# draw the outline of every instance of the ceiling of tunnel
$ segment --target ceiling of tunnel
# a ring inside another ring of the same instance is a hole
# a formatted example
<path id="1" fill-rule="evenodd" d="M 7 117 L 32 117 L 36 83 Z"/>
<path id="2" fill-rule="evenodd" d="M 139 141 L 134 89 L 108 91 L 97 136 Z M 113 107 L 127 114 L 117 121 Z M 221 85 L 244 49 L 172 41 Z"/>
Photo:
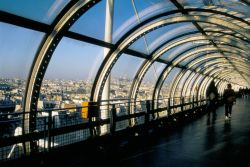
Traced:
<path id="1" fill-rule="evenodd" d="M 103 99 L 104 86 L 111 75 L 111 87 L 110 94 L 111 98 L 151 99 L 161 97 L 190 94 L 194 85 L 203 82 L 205 86 L 213 79 L 223 86 L 226 81 L 238 86 L 245 87 L 250 85 L 250 0 L 244 0 L 117 0 L 113 0 L 113 9 L 107 12 L 107 2 L 112 2 L 111 0 L 58 0 L 52 1 L 48 0 L 28 1 L 8 0 L 0 2 L 0 42 L 1 46 L 0 55 L 0 78 L 2 83 L 10 83 L 15 78 L 20 79 L 23 84 L 21 89 L 25 102 L 24 106 L 29 110 L 36 108 L 38 99 L 47 92 L 62 91 L 68 91 L 58 85 L 67 86 L 66 82 L 85 89 L 86 94 L 81 100 L 98 101 Z M 111 19 L 107 19 L 107 13 L 111 14 Z M 57 85 L 55 90 L 49 85 Z M 184 88 L 178 93 L 180 87 Z M 143 91 L 148 96 L 143 96 Z M 71 87 L 71 91 L 77 91 Z"/>

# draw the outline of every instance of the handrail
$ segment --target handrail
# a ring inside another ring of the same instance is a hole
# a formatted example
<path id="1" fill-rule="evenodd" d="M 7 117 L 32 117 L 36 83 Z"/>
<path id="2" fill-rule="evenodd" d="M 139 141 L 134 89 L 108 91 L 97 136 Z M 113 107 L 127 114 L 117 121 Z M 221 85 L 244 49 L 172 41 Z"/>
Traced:
<path id="1" fill-rule="evenodd" d="M 108 104 L 95 104 L 97 110 L 102 111 L 101 106 L 110 105 L 110 109 L 107 119 L 102 119 L 98 117 L 81 118 L 81 109 L 87 107 L 78 107 L 54 109 L 48 109 L 41 111 L 37 111 L 37 113 L 50 113 L 45 116 L 37 117 L 37 131 L 29 133 L 23 135 L 19 133 L 18 135 L 12 134 L 3 138 L 0 132 L 0 161 L 9 159 L 3 155 L 7 155 L 6 151 L 11 151 L 8 149 L 11 145 L 15 146 L 30 141 L 37 141 L 38 148 L 38 152 L 49 151 L 55 147 L 59 147 L 69 143 L 83 141 L 93 137 L 102 135 L 99 128 L 103 125 L 110 125 L 110 128 L 106 128 L 106 134 L 111 134 L 119 133 L 128 128 L 135 128 L 139 126 L 143 126 L 147 127 L 151 124 L 162 120 L 166 120 L 176 115 L 199 109 L 206 105 L 207 99 L 205 98 L 198 99 L 188 96 L 190 97 L 185 97 L 165 98 L 169 101 L 173 99 L 179 100 L 178 104 L 172 103 L 156 109 L 153 106 L 153 100 L 139 101 L 135 101 L 140 103 L 140 105 L 133 102 L 135 109 L 141 109 L 129 114 L 125 107 L 123 114 L 119 114 L 120 105 L 126 106 L 130 104 L 129 102 Z M 18 112 L 20 113 L 0 114 L 0 120 L 2 115 L 3 116 L 13 115 L 19 117 L 21 122 L 24 114 L 29 114 L 29 112 Z M 8 126 L 8 122 L 12 122 L 10 118 L 9 120 L 0 121 L 4 126 Z M 59 137 L 68 134 L 72 134 L 72 138 L 66 139 Z M 130 121 L 132 119 L 134 119 L 138 122 L 131 126 Z M 21 125 L 17 123 L 14 126 L 10 123 L 12 129 Z M 179 108 L 178 112 L 171 112 L 171 110 L 177 109 Z M 73 108 L 76 112 L 69 112 Z M 66 113 L 61 113 L 60 111 L 69 111 Z M 58 113 L 54 116 L 52 112 Z M 81 136 L 83 132 L 87 135 Z M 184 100 L 188 98 L 188 102 Z M 166 112 L 168 114 L 160 114 Z M 74 137 L 78 135 L 81 137 Z M 18 156 L 14 155 L 13 158 Z"/>

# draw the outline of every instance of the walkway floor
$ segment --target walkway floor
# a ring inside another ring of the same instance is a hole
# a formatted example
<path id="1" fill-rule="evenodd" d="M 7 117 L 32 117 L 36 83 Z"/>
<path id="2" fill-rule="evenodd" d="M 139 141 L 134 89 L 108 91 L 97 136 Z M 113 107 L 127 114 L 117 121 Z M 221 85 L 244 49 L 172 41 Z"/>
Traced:
<path id="1" fill-rule="evenodd" d="M 198 119 L 176 130 L 169 135 L 161 138 L 153 145 L 147 148 L 137 151 L 119 161 L 119 166 L 126 167 L 136 167 L 140 166 L 147 167 L 201 167 L 244 166 L 249 166 L 250 160 L 250 99 L 237 99 L 237 103 L 233 107 L 232 117 L 230 121 L 225 121 L 224 112 L 224 106 L 222 106 L 217 109 L 217 113 L 215 117 L 205 115 Z"/>

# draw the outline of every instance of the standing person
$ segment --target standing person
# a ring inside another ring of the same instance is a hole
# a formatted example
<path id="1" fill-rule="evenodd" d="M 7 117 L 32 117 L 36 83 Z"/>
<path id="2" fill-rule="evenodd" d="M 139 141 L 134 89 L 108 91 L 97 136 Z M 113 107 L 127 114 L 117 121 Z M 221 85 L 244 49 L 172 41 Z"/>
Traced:
<path id="1" fill-rule="evenodd" d="M 217 86 L 216 88 L 215 83 L 216 82 L 212 81 L 209 86 L 207 91 L 206 95 L 209 100 L 208 109 L 207 107 L 208 111 L 208 116 L 210 116 L 211 111 L 213 114 L 214 117 L 216 113 L 215 114 L 216 110 L 216 106 L 218 99 L 219 94 L 218 93 Z"/>
<path id="2" fill-rule="evenodd" d="M 227 87 L 227 89 L 225 89 L 223 96 L 224 101 L 225 105 L 225 118 L 227 121 L 229 117 L 230 119 L 232 111 L 232 107 L 234 103 L 235 101 L 236 103 L 236 96 L 234 90 L 232 88 L 231 84 L 228 84 Z"/>

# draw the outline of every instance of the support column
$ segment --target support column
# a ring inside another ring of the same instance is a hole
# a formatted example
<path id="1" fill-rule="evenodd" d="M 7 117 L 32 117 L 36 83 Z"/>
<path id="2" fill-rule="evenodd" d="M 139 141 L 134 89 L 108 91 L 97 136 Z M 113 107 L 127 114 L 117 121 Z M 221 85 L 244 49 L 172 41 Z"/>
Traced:
<path id="1" fill-rule="evenodd" d="M 105 26 L 104 42 L 112 43 L 112 36 L 113 20 L 114 4 L 114 0 L 106 0 L 106 9 Z M 101 107 L 100 113 L 100 117 L 101 119 L 105 119 L 108 117 L 109 109 L 110 89 L 111 77 L 110 74 L 105 84 L 102 96 L 102 99 L 104 102 L 100 103 L 105 106 Z M 103 125 L 100 129 L 100 135 L 103 134 L 107 133 L 108 129 L 107 125 Z M 109 51 L 109 49 L 108 48 L 104 48 L 104 59 L 105 57 Z"/>

